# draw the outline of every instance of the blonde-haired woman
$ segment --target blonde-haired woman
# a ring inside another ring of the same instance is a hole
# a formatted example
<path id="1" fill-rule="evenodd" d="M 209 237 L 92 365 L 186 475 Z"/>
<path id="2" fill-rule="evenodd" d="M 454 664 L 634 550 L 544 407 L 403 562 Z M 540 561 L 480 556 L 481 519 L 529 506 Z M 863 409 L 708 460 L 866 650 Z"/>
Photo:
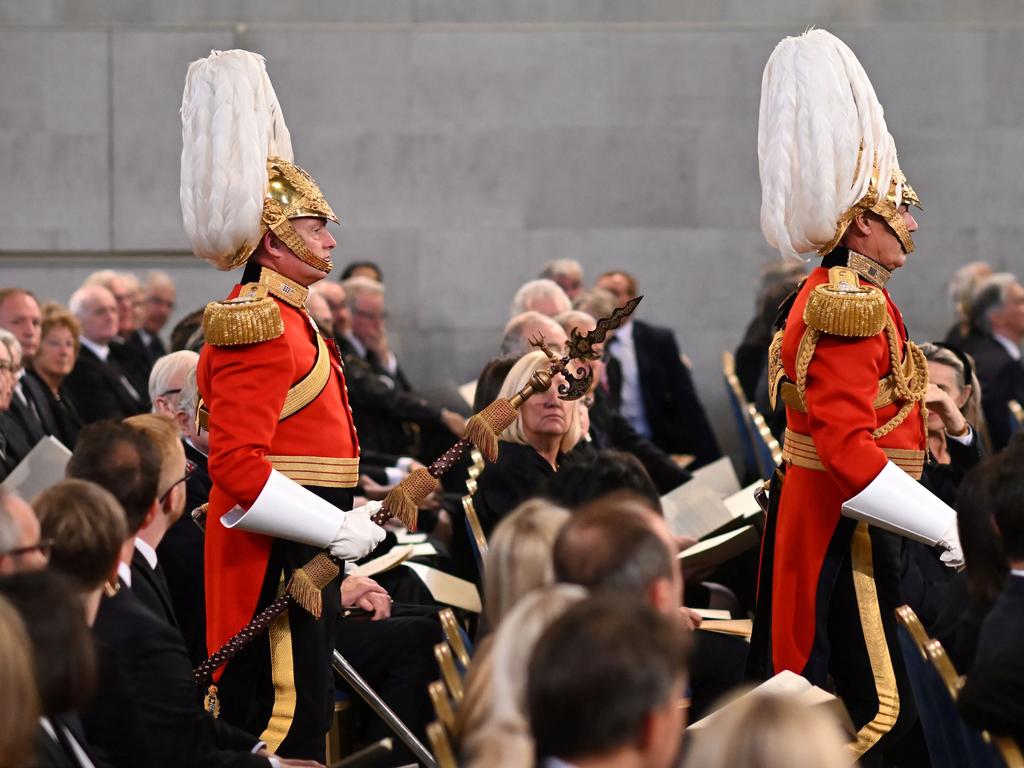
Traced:
<path id="1" fill-rule="evenodd" d="M 460 763 L 468 768 L 520 768 L 533 765 L 533 742 L 525 711 L 525 690 L 529 660 L 535 645 L 544 631 L 570 607 L 586 597 L 586 590 L 576 585 L 553 584 L 533 591 L 521 599 L 509 613 L 495 634 L 492 648 L 483 660 L 474 658 L 474 667 L 467 683 L 466 695 L 459 709 L 456 736 L 462 759 Z"/>
<path id="2" fill-rule="evenodd" d="M 5 598 L 0 597 L 0 768 L 17 768 L 32 764 L 34 758 L 36 730 L 39 722 L 40 709 L 36 683 L 33 673 L 33 659 L 31 646 L 21 617 Z"/>
<path id="3" fill-rule="evenodd" d="M 684 768 L 848 768 L 855 763 L 852 752 L 847 748 L 840 725 L 832 715 L 818 708 L 810 707 L 789 695 L 758 695 L 736 700 L 729 706 L 717 712 L 707 726 L 688 736 L 691 740 Z"/>
<path id="4" fill-rule="evenodd" d="M 523 503 L 498 524 L 490 541 L 484 569 L 484 616 L 489 629 L 494 630 L 519 600 L 532 591 L 555 582 L 552 554 L 555 539 L 571 515 L 567 510 L 543 499 L 532 499 Z"/>
<path id="5" fill-rule="evenodd" d="M 498 460 L 487 467 L 478 479 L 478 491 L 474 498 L 474 504 L 485 533 L 489 536 L 497 523 L 522 502 L 539 494 L 548 479 L 556 473 L 563 456 L 573 448 L 580 438 L 580 426 L 576 403 L 559 399 L 557 389 L 562 377 L 556 377 L 547 391 L 535 394 L 520 407 L 516 420 L 500 435 Z M 537 351 L 523 356 L 510 370 L 497 397 L 511 397 L 526 385 L 535 372 L 550 365 L 543 352 Z"/>

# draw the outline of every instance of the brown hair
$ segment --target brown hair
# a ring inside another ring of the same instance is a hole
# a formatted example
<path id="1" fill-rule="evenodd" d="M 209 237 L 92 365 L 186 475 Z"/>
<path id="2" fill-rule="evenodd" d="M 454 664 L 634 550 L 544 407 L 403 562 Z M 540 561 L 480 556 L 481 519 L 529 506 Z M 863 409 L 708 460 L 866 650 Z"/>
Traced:
<path id="1" fill-rule="evenodd" d="M 638 296 L 638 283 L 633 275 L 622 270 L 611 270 L 603 273 L 598 277 L 598 283 L 602 278 L 609 277 L 620 276 L 624 278 L 626 282 L 628 291 L 630 298 Z"/>
<path id="2" fill-rule="evenodd" d="M 89 481 L 68 478 L 47 489 L 37 496 L 32 505 L 39 519 L 43 537 L 53 539 L 55 543 L 49 564 L 72 580 L 73 586 L 83 592 L 89 592 L 105 582 L 118 558 L 120 548 L 128 536 L 125 513 L 118 501 L 109 491 Z"/>
<path id="3" fill-rule="evenodd" d="M 0 768 L 17 768 L 31 763 L 34 756 L 35 743 L 34 738 L 38 724 L 39 704 L 36 682 L 33 673 L 33 660 L 30 642 L 23 622 L 18 613 L 5 598 L 0 597 L 0 712 L 5 713 L 0 719 Z"/>
<path id="4" fill-rule="evenodd" d="M 149 413 L 134 416 L 124 419 L 125 424 L 141 433 L 153 443 L 160 455 L 160 469 L 158 494 L 165 493 L 176 481 L 180 480 L 172 464 L 173 459 L 181 455 L 180 434 L 177 425 L 170 417 L 160 414 Z"/>

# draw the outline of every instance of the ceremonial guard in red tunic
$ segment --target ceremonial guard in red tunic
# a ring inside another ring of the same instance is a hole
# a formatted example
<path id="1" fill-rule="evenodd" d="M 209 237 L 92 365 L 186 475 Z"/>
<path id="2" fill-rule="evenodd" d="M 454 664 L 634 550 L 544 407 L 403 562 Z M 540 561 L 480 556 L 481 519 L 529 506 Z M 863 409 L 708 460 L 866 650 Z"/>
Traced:
<path id="1" fill-rule="evenodd" d="M 895 610 L 900 603 L 899 534 L 940 547 L 943 561 L 954 567 L 962 562 L 954 512 L 917 483 L 925 458 L 927 365 L 919 349 L 910 341 L 900 312 L 887 291 L 888 279 L 914 249 L 911 233 L 918 227 L 908 208 L 919 201 L 898 166 L 896 150 L 871 83 L 851 49 L 826 31 L 817 30 L 781 41 L 770 58 L 763 76 L 758 143 L 762 192 L 761 226 L 768 242 L 785 256 L 815 253 L 822 258 L 780 315 L 783 325 L 769 349 L 770 398 L 784 402 L 787 419 L 782 466 L 776 476 L 763 546 L 751 662 L 752 672 L 762 677 L 790 669 L 822 687 L 833 682 L 858 731 L 854 749 L 864 765 L 875 764 L 916 716 L 895 633 Z"/>
<path id="2" fill-rule="evenodd" d="M 311 176 L 293 163 L 290 138 L 261 56 L 243 51 L 226 51 L 191 64 L 183 101 L 182 208 L 193 252 L 223 270 L 244 266 L 244 273 L 226 301 L 210 303 L 204 315 L 205 342 L 196 376 L 202 400 L 198 420 L 209 431 L 211 491 L 207 516 L 205 564 L 208 650 L 216 650 L 278 595 L 292 573 L 324 548 L 343 561 L 364 557 L 385 535 L 368 515 L 380 507 L 352 509 L 352 489 L 358 480 L 359 448 L 339 359 L 332 342 L 324 340 L 304 307 L 308 287 L 331 271 L 330 251 L 336 245 L 325 224 L 338 220 Z M 333 682 L 330 662 L 339 596 L 337 578 L 323 590 L 323 610 L 320 619 L 294 605 L 225 667 L 218 681 L 221 717 L 256 734 L 280 756 L 322 760 L 333 707 Z"/>

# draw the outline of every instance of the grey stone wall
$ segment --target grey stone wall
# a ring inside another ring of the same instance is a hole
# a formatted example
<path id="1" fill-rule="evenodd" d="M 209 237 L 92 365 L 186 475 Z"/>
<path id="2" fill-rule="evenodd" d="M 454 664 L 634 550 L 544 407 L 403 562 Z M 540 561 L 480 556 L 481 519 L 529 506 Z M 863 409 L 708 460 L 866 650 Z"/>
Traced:
<path id="1" fill-rule="evenodd" d="M 761 239 L 755 140 L 761 70 L 776 41 L 814 24 L 844 37 L 864 63 L 885 106 L 904 166 L 925 204 L 917 251 L 891 288 L 918 340 L 940 336 L 950 321 L 943 286 L 956 265 L 978 257 L 1020 272 L 1023 193 L 1018 174 L 1024 158 L 1024 12 L 1018 2 L 935 0 L 913 2 L 582 0 L 324 0 L 300 2 L 9 0 L 0 7 L 0 172 L 6 184 L 4 225 L 0 227 L 0 284 L 25 284 L 44 297 L 63 300 L 93 268 L 166 269 L 180 282 L 179 315 L 225 293 L 233 281 L 186 255 L 177 199 L 180 132 L 177 112 L 187 63 L 214 48 L 245 47 L 264 53 L 291 130 L 298 162 L 311 169 L 342 219 L 336 260 L 374 259 L 385 268 L 395 344 L 413 379 L 427 387 L 470 379 L 496 346 L 513 291 L 552 257 L 577 257 L 591 277 L 612 266 L 634 271 L 645 294 L 643 317 L 675 328 L 725 445 L 736 447 L 720 377 L 719 354 L 737 343 L 751 312 L 758 268 L 773 255 Z"/>

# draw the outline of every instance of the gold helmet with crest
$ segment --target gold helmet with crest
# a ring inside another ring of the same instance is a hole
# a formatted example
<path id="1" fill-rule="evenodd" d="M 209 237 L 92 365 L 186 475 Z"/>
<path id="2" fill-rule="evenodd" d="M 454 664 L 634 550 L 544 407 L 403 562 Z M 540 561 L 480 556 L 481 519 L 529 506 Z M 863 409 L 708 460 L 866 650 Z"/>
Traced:
<path id="1" fill-rule="evenodd" d="M 799 36 L 782 39 L 770 56 L 763 74 L 758 131 L 758 156 L 762 192 L 761 225 L 765 239 L 785 257 L 815 252 L 824 256 L 837 246 L 855 216 L 868 210 L 882 217 L 895 232 L 907 254 L 915 249 L 899 208 L 903 205 L 921 205 L 899 167 L 894 140 L 887 129 L 883 109 L 861 64 L 847 45 L 825 30 L 813 29 Z"/>
<path id="2" fill-rule="evenodd" d="M 193 62 L 188 69 L 181 108 L 183 141 L 180 196 L 184 225 L 193 252 L 223 271 L 245 264 L 268 231 L 273 232 L 299 259 L 327 273 L 332 267 L 329 257 L 325 260 L 311 252 L 290 221 L 297 218 L 310 217 L 339 221 L 312 176 L 294 163 L 290 135 L 262 56 L 245 50 L 213 51 L 209 57 Z"/>

